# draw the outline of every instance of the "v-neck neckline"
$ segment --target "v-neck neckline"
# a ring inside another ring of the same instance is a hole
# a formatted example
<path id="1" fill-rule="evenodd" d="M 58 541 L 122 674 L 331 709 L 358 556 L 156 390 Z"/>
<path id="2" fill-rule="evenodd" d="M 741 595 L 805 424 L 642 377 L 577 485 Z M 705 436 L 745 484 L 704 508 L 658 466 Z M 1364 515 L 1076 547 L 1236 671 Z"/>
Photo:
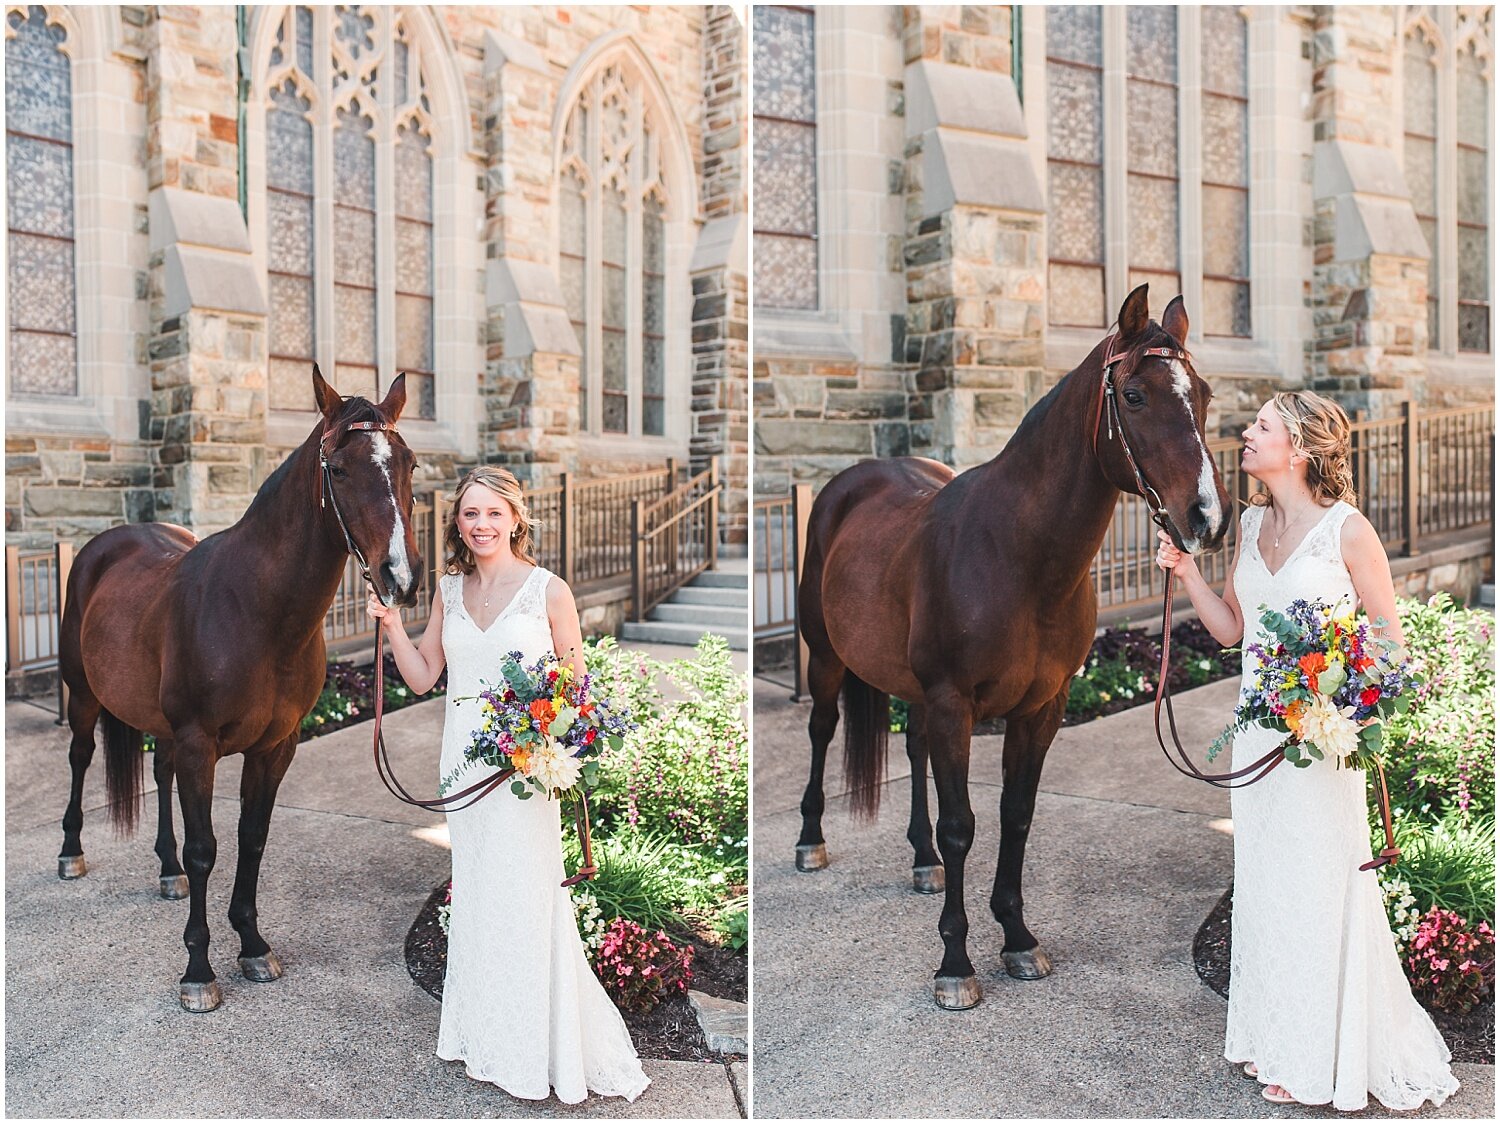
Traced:
<path id="1" fill-rule="evenodd" d="M 1334 503 L 1324 510 L 1324 514 L 1309 527 L 1295 546 L 1284 558 L 1276 570 L 1272 572 L 1259 544 L 1259 539 L 1262 527 L 1257 526 L 1254 542 L 1255 553 L 1267 575 L 1273 579 L 1281 574 L 1299 554 L 1331 512 L 1337 508 L 1339 501 Z M 1260 522 L 1264 523 L 1264 515 Z"/>
<path id="2" fill-rule="evenodd" d="M 481 635 L 486 635 L 508 613 L 518 600 L 521 594 L 532 580 L 535 574 L 540 570 L 540 566 L 533 566 L 531 571 L 487 626 L 480 626 L 468 607 L 464 597 L 463 574 L 459 574 L 460 582 L 460 596 L 459 600 L 465 616 Z"/>

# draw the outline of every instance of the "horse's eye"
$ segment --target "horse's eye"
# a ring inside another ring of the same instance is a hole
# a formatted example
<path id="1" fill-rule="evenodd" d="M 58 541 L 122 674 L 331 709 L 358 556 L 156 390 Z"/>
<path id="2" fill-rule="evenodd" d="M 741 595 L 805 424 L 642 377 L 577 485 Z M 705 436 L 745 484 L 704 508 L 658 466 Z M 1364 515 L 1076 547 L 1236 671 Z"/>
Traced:
<path id="1" fill-rule="evenodd" d="M 347 478 L 347 472 L 342 468 L 334 464 L 330 464 L 330 471 L 334 478 L 339 479 Z"/>
<path id="2" fill-rule="evenodd" d="M 1135 406 L 1143 404 L 1144 398 L 1139 391 L 1131 389 L 1124 392 L 1124 397 L 1128 404 Z"/>

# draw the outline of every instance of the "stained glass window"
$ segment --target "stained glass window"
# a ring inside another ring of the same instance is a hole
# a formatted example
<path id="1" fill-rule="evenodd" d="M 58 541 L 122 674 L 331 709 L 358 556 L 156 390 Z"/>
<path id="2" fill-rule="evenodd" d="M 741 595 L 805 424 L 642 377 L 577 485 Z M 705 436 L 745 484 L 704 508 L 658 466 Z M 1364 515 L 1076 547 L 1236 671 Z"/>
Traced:
<path id="1" fill-rule="evenodd" d="M 343 5 L 291 8 L 284 12 L 271 58 L 266 111 L 268 288 L 270 295 L 270 403 L 277 410 L 310 410 L 314 406 L 307 372 L 316 357 L 342 393 L 377 396 L 399 372 L 407 372 L 408 415 L 435 418 L 434 282 L 435 256 L 431 135 L 420 52 L 411 45 L 398 10 Z M 321 201 L 332 221 L 332 251 L 324 261 L 315 256 L 315 170 L 320 151 L 331 151 L 331 199 Z M 332 338 L 319 339 L 315 329 L 321 302 L 326 302 Z M 395 208 L 378 214 L 375 205 L 382 175 Z M 395 311 L 387 324 L 379 314 L 383 292 Z M 389 82 L 380 77 L 387 59 Z"/>
<path id="2" fill-rule="evenodd" d="M 1101 8 L 1094 6 L 1060 6 L 1047 8 L 1047 69 L 1049 212 L 1049 320 L 1052 324 L 1103 327 L 1106 321 L 1104 298 L 1104 209 L 1102 117 L 1102 41 Z"/>
<path id="3" fill-rule="evenodd" d="M 408 401 L 418 406 L 423 417 L 434 417 L 433 262 L 432 169 L 427 149 L 428 139 L 412 126 L 400 129 L 395 152 L 396 208 L 396 337 L 398 369 L 406 373 Z"/>
<path id="4" fill-rule="evenodd" d="M 818 293 L 815 59 L 813 10 L 806 8 L 760 5 L 754 7 L 753 61 L 754 71 L 754 203 L 755 303 L 760 308 L 817 309 Z"/>
<path id="5" fill-rule="evenodd" d="M 1471 45 L 1459 52 L 1457 62 L 1457 153 L 1458 345 L 1460 351 L 1490 352 L 1490 271 L 1489 213 L 1491 190 L 1488 175 L 1488 142 L 1490 127 L 1490 83 L 1485 72 L 1485 62 Z"/>
<path id="6" fill-rule="evenodd" d="M 1159 318 L 1167 302 L 1181 291 L 1179 257 L 1177 85 L 1177 14 L 1174 8 L 1162 6 L 1130 6 L 1126 14 L 1127 98 L 1127 231 L 1129 286 L 1152 282 L 1150 301 L 1152 315 Z"/>
<path id="7" fill-rule="evenodd" d="M 558 273 L 568 314 L 581 346 L 579 400 L 582 432 L 663 436 L 666 431 L 665 314 L 669 201 L 663 176 L 660 133 L 647 100 L 634 91 L 640 83 L 628 62 L 604 66 L 589 80 L 565 123 L 558 195 L 559 241 Z"/>
<path id="8" fill-rule="evenodd" d="M 6 41 L 6 99 L 8 215 L 9 365 L 11 394 L 69 397 L 77 394 L 76 317 L 71 79 L 69 57 L 60 49 L 67 36 L 62 27 L 48 24 L 46 8 L 32 5 L 25 14 L 13 11 L 7 18 L 12 35 Z"/>
<path id="9" fill-rule="evenodd" d="M 1206 5 L 1201 8 L 1202 105 L 1203 331 L 1206 336 L 1250 337 L 1249 146 L 1246 20 L 1235 7 Z"/>
<path id="10" fill-rule="evenodd" d="M 1438 76 L 1434 46 L 1420 30 L 1414 28 L 1405 35 L 1402 80 L 1404 120 L 1404 157 L 1405 173 L 1412 203 L 1429 250 L 1427 314 L 1429 349 L 1439 347 L 1439 305 L 1440 287 L 1437 173 L 1437 104 Z"/>

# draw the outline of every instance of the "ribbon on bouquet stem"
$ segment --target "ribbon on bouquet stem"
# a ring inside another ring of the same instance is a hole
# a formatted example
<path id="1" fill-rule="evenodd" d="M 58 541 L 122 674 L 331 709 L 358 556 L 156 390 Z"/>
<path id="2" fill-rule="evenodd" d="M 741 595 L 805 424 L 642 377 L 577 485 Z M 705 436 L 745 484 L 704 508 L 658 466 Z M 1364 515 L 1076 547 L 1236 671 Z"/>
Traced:
<path id="1" fill-rule="evenodd" d="M 448 813 L 469 808 L 516 775 L 517 769 L 510 767 L 493 774 L 458 792 L 447 796 L 424 799 L 413 796 L 395 777 L 383 737 L 384 683 L 383 621 L 377 619 L 375 649 L 375 712 L 372 750 L 377 773 L 388 791 L 403 803 L 428 810 Z M 564 887 L 570 887 L 595 876 L 598 869 L 593 860 L 587 794 L 580 786 L 574 803 L 575 819 L 581 846 L 581 865 L 577 873 L 560 884 Z"/>

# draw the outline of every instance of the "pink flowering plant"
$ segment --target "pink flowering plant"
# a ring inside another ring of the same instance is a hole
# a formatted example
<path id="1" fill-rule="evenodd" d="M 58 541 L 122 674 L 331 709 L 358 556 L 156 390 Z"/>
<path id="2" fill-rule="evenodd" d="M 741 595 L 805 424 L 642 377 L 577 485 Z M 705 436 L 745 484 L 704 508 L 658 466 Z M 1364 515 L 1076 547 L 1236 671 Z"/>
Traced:
<path id="1" fill-rule="evenodd" d="M 606 929 L 593 961 L 595 972 L 620 1009 L 646 1013 L 670 995 L 685 992 L 691 979 L 694 950 L 691 945 L 676 946 L 661 929 L 653 934 L 635 922 L 616 917 Z"/>
<path id="2" fill-rule="evenodd" d="M 568 796 L 580 783 L 589 790 L 598 782 L 599 756 L 606 747 L 618 751 L 633 726 L 628 715 L 592 687 L 590 673 L 576 679 L 571 666 L 550 652 L 528 666 L 517 651 L 505 656 L 496 685 L 485 682 L 480 695 L 480 725 L 473 733 L 460 765 L 440 783 L 441 795 L 453 790 L 464 770 L 477 765 L 517 769 L 510 790 L 524 800 L 534 794 Z"/>
<path id="3" fill-rule="evenodd" d="M 1418 923 L 1406 960 L 1407 973 L 1415 991 L 1435 1007 L 1468 1011 L 1490 994 L 1494 984 L 1494 931 L 1486 921 L 1472 926 L 1456 913 L 1434 906 Z"/>
<path id="4" fill-rule="evenodd" d="M 1248 645 L 1246 651 L 1256 661 L 1251 681 L 1242 693 L 1231 726 L 1210 746 L 1210 761 L 1241 731 L 1255 725 L 1287 734 L 1281 746 L 1287 760 L 1300 768 L 1331 755 L 1336 764 L 1359 769 L 1370 769 L 1382 756 L 1385 720 L 1406 710 L 1418 684 L 1407 663 L 1394 655 L 1394 642 L 1374 635 L 1369 621 L 1320 601 L 1296 600 L 1284 613 L 1262 606 L 1260 619 L 1272 642 Z"/>

